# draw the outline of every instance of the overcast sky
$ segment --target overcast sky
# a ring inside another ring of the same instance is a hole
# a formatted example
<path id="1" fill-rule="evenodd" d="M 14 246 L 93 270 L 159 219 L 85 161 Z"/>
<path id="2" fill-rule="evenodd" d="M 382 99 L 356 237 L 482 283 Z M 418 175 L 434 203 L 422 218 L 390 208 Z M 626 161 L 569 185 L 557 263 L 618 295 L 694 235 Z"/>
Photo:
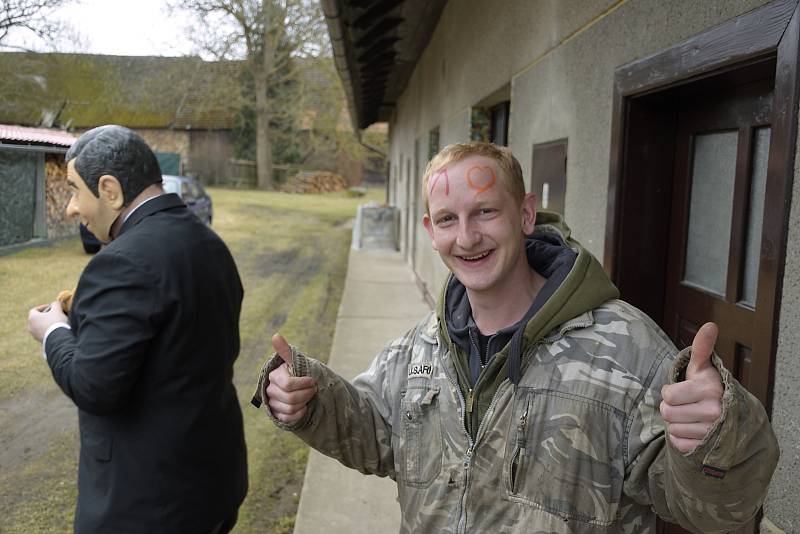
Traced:
<path id="1" fill-rule="evenodd" d="M 77 46 L 71 46 L 69 42 L 58 47 L 58 51 L 78 51 L 98 54 L 176 56 L 192 53 L 194 47 L 186 37 L 187 19 L 179 14 L 168 15 L 165 0 L 79 0 L 55 12 L 57 18 L 70 24 L 79 37 Z M 26 46 L 41 51 L 53 49 L 27 39 L 21 35 L 17 35 L 8 43 Z"/>

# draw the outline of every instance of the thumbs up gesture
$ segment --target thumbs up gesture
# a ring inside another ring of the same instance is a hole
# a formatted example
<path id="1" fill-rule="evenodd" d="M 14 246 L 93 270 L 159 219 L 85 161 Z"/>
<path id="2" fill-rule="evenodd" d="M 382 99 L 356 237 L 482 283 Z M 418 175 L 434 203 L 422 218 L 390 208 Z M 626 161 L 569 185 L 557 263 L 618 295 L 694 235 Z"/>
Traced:
<path id="1" fill-rule="evenodd" d="M 275 334 L 272 339 L 272 343 L 275 350 L 284 363 L 272 371 L 269 375 L 269 385 L 266 390 L 269 406 L 274 416 L 283 423 L 290 424 L 300 420 L 306 413 L 308 403 L 316 393 L 317 389 L 316 382 L 313 377 L 295 377 L 293 371 L 292 350 L 284 338 L 279 334 Z"/>
<path id="2" fill-rule="evenodd" d="M 706 323 L 698 331 L 693 340 L 690 360 L 685 372 L 685 380 L 674 384 L 665 385 L 662 389 L 662 400 L 660 407 L 662 418 L 667 422 L 669 437 L 673 445 L 681 452 L 688 453 L 700 445 L 711 427 L 722 414 L 722 397 L 724 389 L 720 375 L 711 362 L 711 357 L 718 333 L 718 329 L 715 323 Z"/>

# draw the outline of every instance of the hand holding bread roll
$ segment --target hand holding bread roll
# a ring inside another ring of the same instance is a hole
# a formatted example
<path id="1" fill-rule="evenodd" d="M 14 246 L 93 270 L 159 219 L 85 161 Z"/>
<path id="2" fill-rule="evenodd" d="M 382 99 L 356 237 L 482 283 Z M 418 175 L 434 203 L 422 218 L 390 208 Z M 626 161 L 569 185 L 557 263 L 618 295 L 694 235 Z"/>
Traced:
<path id="1" fill-rule="evenodd" d="M 56 300 L 61 304 L 62 311 L 67 315 L 69 315 L 75 291 L 75 289 L 71 290 L 64 290 L 59 293 Z"/>

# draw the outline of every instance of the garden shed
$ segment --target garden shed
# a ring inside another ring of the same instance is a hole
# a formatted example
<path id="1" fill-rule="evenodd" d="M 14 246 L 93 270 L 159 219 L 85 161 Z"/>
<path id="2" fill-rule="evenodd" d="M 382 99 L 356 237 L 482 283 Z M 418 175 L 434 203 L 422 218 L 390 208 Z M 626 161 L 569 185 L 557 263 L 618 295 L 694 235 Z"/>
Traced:
<path id="1" fill-rule="evenodd" d="M 75 136 L 60 130 L 14 126 L 0 124 L 0 247 L 24 243 L 36 239 L 53 238 L 75 234 L 78 228 L 77 223 L 66 217 L 65 209 L 70 196 L 66 181 L 66 168 L 63 155 L 75 140 Z"/>

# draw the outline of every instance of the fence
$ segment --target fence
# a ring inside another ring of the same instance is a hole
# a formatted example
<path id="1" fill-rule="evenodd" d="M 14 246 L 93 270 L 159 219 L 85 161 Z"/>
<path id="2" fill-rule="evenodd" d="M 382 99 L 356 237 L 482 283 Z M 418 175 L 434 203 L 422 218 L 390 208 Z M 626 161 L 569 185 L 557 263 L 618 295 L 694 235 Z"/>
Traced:
<path id="1" fill-rule="evenodd" d="M 226 181 L 221 181 L 220 185 L 238 188 L 248 188 L 252 189 L 257 187 L 257 179 L 256 162 L 251 160 L 235 159 L 229 159 L 230 168 L 229 177 Z M 273 175 L 274 183 L 279 185 L 286 182 L 290 177 L 297 173 L 300 167 L 295 165 L 287 165 L 273 164 Z"/>

